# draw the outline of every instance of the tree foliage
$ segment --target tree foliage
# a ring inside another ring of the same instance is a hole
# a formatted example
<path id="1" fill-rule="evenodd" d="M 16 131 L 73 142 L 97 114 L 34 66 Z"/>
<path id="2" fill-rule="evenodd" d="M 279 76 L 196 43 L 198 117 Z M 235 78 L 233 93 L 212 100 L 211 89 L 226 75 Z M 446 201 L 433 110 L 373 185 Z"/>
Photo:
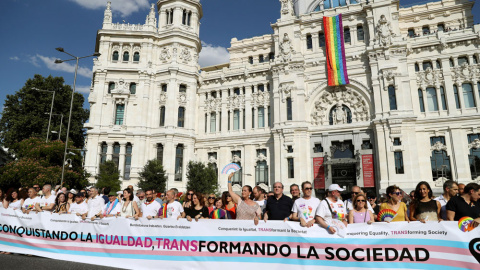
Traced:
<path id="1" fill-rule="evenodd" d="M 188 178 L 187 186 L 187 190 L 191 190 L 205 194 L 216 193 L 218 186 L 217 173 L 215 169 L 211 166 L 207 166 L 201 162 L 190 161 L 187 166 L 187 180 Z"/>
<path id="2" fill-rule="evenodd" d="M 33 137 L 42 138 L 45 140 L 48 126 L 49 115 L 52 99 L 52 93 L 37 91 L 32 88 L 55 91 L 55 97 L 53 109 L 53 114 L 62 114 L 64 115 L 60 138 L 65 141 L 69 114 L 72 89 L 69 85 L 65 85 L 65 80 L 61 77 L 54 77 L 50 76 L 45 78 L 40 75 L 35 75 L 33 79 L 28 79 L 23 87 L 13 95 L 8 95 L 4 103 L 4 108 L 0 120 L 0 144 L 15 151 L 16 144 L 26 139 Z M 89 111 L 83 108 L 84 99 L 83 95 L 75 92 L 72 113 L 72 117 L 69 138 L 73 140 L 73 145 L 77 148 L 82 148 L 84 144 L 84 134 L 83 125 L 89 116 Z M 61 116 L 53 115 L 50 130 L 59 132 Z M 52 134 L 55 140 L 58 138 L 58 134 Z"/>
<path id="3" fill-rule="evenodd" d="M 110 187 L 112 191 L 117 191 L 121 189 L 120 173 L 115 162 L 111 161 L 107 161 L 100 165 L 99 169 L 99 173 L 96 177 L 97 182 L 96 182 L 95 186 L 99 189 L 101 189 L 105 187 Z"/>
<path id="4" fill-rule="evenodd" d="M 138 185 L 139 188 L 145 190 L 153 189 L 158 192 L 163 192 L 166 188 L 166 180 L 167 182 L 166 172 L 163 168 L 161 161 L 154 159 L 153 160 L 149 160 L 142 170 L 139 174 L 140 178 Z"/>
<path id="5" fill-rule="evenodd" d="M 53 185 L 60 184 L 64 150 L 65 144 L 60 141 L 50 141 L 46 144 L 44 139 L 38 138 L 29 138 L 13 145 L 17 149 L 16 157 L 17 159 L 6 164 L 0 171 L 0 187 L 3 188 L 32 186 L 35 184 L 43 185 L 48 183 Z M 75 188 L 79 189 L 88 185 L 88 175 L 84 170 L 82 166 L 82 158 L 79 151 L 70 151 L 67 157 L 72 162 L 65 168 L 64 185 L 68 188 Z"/>

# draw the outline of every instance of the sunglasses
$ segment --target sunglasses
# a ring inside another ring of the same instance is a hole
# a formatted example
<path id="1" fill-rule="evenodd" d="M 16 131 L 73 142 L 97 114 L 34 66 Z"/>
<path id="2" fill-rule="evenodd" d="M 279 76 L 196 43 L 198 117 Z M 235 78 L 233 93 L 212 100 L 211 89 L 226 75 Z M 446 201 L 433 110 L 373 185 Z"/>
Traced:
<path id="1" fill-rule="evenodd" d="M 232 197 L 230 195 L 226 195 L 226 197 Z"/>
<path id="2" fill-rule="evenodd" d="M 352 192 L 353 195 L 356 195 L 360 193 L 361 192 Z"/>
<path id="3" fill-rule="evenodd" d="M 402 194 L 401 192 L 394 192 L 390 194 L 394 194 L 398 196 Z"/>
<path id="4" fill-rule="evenodd" d="M 355 202 L 367 202 L 364 200 L 358 200 Z"/>
<path id="5" fill-rule="evenodd" d="M 188 193 L 188 196 L 194 195 L 194 193 Z"/>
<path id="6" fill-rule="evenodd" d="M 311 187 L 307 188 L 303 188 L 306 190 L 313 190 L 313 188 Z"/>
<path id="7" fill-rule="evenodd" d="M 210 197 L 207 199 L 215 199 L 215 197 Z"/>

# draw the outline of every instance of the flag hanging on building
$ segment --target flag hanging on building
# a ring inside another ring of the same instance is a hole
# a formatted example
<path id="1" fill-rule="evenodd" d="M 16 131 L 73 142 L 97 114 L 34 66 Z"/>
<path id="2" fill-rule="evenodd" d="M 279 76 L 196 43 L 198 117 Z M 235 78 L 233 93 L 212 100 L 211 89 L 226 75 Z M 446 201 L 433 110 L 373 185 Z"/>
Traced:
<path id="1" fill-rule="evenodd" d="M 349 81 L 347 71 L 345 55 L 345 49 L 343 31 L 342 14 L 332 17 L 323 17 L 323 22 L 326 45 L 327 62 L 328 82 L 328 86 L 337 86 L 342 85 L 349 84 Z"/>

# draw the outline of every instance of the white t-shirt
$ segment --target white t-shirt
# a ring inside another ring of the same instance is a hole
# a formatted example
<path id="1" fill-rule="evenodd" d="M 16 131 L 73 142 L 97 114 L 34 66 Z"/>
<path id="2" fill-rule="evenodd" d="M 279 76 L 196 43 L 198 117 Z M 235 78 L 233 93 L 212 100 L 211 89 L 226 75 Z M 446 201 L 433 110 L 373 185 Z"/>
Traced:
<path id="1" fill-rule="evenodd" d="M 340 199 L 335 202 L 330 201 L 327 197 L 324 201 L 323 199 L 317 209 L 316 216 L 321 216 L 329 226 L 332 222 L 332 218 L 333 218 L 338 220 L 342 220 L 346 219 L 347 214 L 346 213 L 346 209 L 344 204 Z M 328 204 L 329 204 L 332 211 L 330 211 Z M 334 216 L 332 217 L 332 212 L 334 213 L 333 214 Z M 327 205 L 327 201 L 328 199 L 328 203 Z"/>
<path id="2" fill-rule="evenodd" d="M 149 216 L 154 217 L 158 215 L 159 211 L 162 207 L 156 200 L 154 200 L 149 204 L 143 203 L 141 206 L 141 210 L 143 213 L 143 217 L 145 217 L 145 218 Z"/>
<path id="3" fill-rule="evenodd" d="M 121 203 L 117 201 L 117 203 L 113 209 L 108 213 L 105 211 L 107 211 L 109 207 L 108 203 L 106 204 L 105 205 L 102 211 L 102 214 L 109 215 L 115 215 L 120 213 L 122 209 L 122 205 Z M 115 200 L 114 203 L 112 204 L 115 204 Z"/>
<path id="4" fill-rule="evenodd" d="M 184 210 L 182 206 L 178 201 L 175 201 L 171 203 L 168 203 L 166 217 L 164 215 L 164 218 L 175 218 L 175 219 L 179 216 L 184 212 Z M 163 208 L 162 211 L 163 213 Z"/>
<path id="5" fill-rule="evenodd" d="M 308 222 L 314 219 L 318 208 L 320 204 L 320 199 L 316 198 L 311 197 L 311 198 L 307 200 L 303 198 L 296 199 L 292 208 L 292 212 L 297 213 L 298 218 L 302 218 L 307 222 Z"/>
<path id="6" fill-rule="evenodd" d="M 57 198 L 53 195 L 50 195 L 49 199 L 44 196 L 41 197 L 38 203 L 39 203 L 40 207 L 44 207 L 51 204 L 55 204 L 55 199 Z M 53 211 L 53 209 L 49 210 L 52 211 Z"/>
<path id="7" fill-rule="evenodd" d="M 22 206 L 22 209 L 29 210 L 31 210 L 35 208 L 36 203 L 39 203 L 40 201 L 40 197 L 37 196 L 32 199 L 30 198 L 25 199 L 25 200 Z"/>
<path id="8" fill-rule="evenodd" d="M 353 208 L 353 203 L 351 198 L 349 199 L 344 201 L 344 203 L 346 207 L 347 211 L 347 216 L 348 214 Z M 375 213 L 368 200 L 366 201 L 368 209 L 369 210 L 374 214 L 375 214 Z"/>
<path id="9" fill-rule="evenodd" d="M 103 198 L 99 195 L 98 195 L 94 198 L 90 198 L 87 203 L 88 207 L 88 213 L 87 218 L 90 218 L 100 213 L 104 208 L 105 202 Z"/>
<path id="10" fill-rule="evenodd" d="M 82 214 L 82 215 L 88 212 L 88 206 L 86 202 L 84 200 L 82 203 L 78 204 L 75 202 L 71 204 L 69 210 L 71 214 L 75 214 L 76 215 L 78 213 Z"/>
<path id="11" fill-rule="evenodd" d="M 448 201 L 444 198 L 443 194 L 433 199 L 435 200 L 439 202 L 440 202 L 441 206 L 441 217 L 443 220 L 447 220 L 447 216 L 446 205 Z"/>

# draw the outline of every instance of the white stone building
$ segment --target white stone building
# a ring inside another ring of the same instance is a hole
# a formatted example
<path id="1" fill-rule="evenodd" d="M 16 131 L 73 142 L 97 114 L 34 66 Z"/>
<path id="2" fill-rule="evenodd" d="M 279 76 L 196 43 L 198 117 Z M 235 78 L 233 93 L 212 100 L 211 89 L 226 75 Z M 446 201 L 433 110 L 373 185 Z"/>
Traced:
<path id="1" fill-rule="evenodd" d="M 428 181 L 438 194 L 445 179 L 452 179 L 465 183 L 480 180 L 480 66 L 479 62 L 480 25 L 473 25 L 472 2 L 467 0 L 446 0 L 401 8 L 398 0 L 363 1 L 345 0 L 281 0 L 280 18 L 272 26 L 274 33 L 242 40 L 232 37 L 229 63 L 200 68 L 198 58 L 201 47 L 199 32 L 203 9 L 199 0 L 160 0 L 151 9 L 144 24 L 137 25 L 113 23 L 109 3 L 106 8 L 102 29 L 98 31 L 96 47 L 102 55 L 95 61 L 93 82 L 89 98 L 91 109 L 90 121 L 84 126 L 88 129 L 86 170 L 95 176 L 102 161 L 112 159 L 118 163 L 124 186 L 138 182 L 138 173 L 149 159 L 161 159 L 168 174 L 168 188 L 186 189 L 186 165 L 190 159 L 213 163 L 221 170 L 228 163 L 237 162 L 244 168 L 235 178 L 237 191 L 243 185 L 262 185 L 269 191 L 276 180 L 284 183 L 288 194 L 288 184 L 314 181 L 318 193 L 322 187 L 337 183 L 348 188 L 356 184 L 379 191 L 394 183 L 409 192 L 420 180 Z M 350 84 L 338 87 L 327 87 L 327 79 L 324 32 L 322 18 L 342 13 L 347 63 Z M 226 190 L 226 176 L 218 174 L 220 187 Z"/>

